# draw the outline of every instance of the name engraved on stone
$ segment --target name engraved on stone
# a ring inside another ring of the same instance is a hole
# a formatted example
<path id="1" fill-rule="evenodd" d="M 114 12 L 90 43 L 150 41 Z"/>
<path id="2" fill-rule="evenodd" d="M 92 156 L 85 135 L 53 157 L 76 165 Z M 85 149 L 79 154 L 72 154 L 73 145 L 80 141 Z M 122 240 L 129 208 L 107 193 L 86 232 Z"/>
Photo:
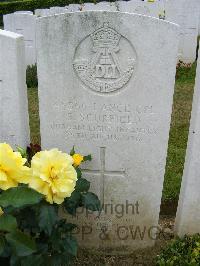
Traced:
<path id="1" fill-rule="evenodd" d="M 66 102 L 59 101 L 52 104 L 56 109 L 61 110 L 65 118 L 65 122 L 56 121 L 52 121 L 49 126 L 50 130 L 61 134 L 64 133 L 66 139 L 72 138 L 73 139 L 93 140 L 118 141 L 120 140 L 127 141 L 131 140 L 137 142 L 142 142 L 146 138 L 148 138 L 158 133 L 156 128 L 151 124 L 149 124 L 149 119 L 152 119 L 155 114 L 152 105 L 144 106 L 138 105 L 133 108 L 131 108 L 129 104 L 116 103 L 110 104 L 99 104 L 96 102 L 91 102 L 90 104 L 77 101 L 75 98 Z"/>
<path id="2" fill-rule="evenodd" d="M 75 71 L 80 79 L 87 87 L 96 92 L 104 93 L 108 93 L 116 91 L 120 89 L 126 85 L 131 78 L 136 68 L 136 53 L 131 43 L 124 37 L 108 25 L 110 23 L 104 23 L 103 26 L 87 37 L 80 43 L 76 49 L 75 53 L 73 66 Z M 84 45 L 88 42 L 90 51 L 85 53 L 84 50 Z M 86 55 L 90 57 L 88 59 Z"/>

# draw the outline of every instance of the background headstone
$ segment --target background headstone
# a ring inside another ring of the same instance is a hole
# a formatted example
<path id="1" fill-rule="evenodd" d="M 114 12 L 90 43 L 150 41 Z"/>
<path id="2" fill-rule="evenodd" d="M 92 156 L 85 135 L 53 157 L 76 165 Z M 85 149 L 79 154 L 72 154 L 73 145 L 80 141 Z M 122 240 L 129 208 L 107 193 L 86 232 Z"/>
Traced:
<path id="1" fill-rule="evenodd" d="M 198 63 L 196 80 L 196 84 L 193 99 L 193 104 L 191 120 L 190 124 L 189 137 L 184 170 L 178 208 L 176 218 L 175 228 L 175 232 L 181 237 L 186 234 L 191 235 L 191 234 L 200 233 L 200 173 L 199 169 L 200 153 L 200 57 Z"/>
<path id="2" fill-rule="evenodd" d="M 51 7 L 50 10 L 50 15 L 51 15 L 61 14 L 66 12 L 69 10 L 65 7 Z"/>
<path id="3" fill-rule="evenodd" d="M 31 11 L 17 11 L 13 13 L 17 14 L 33 14 L 33 12 Z"/>
<path id="4" fill-rule="evenodd" d="M 180 40 L 179 49 L 178 61 L 180 60 L 186 66 L 190 65 L 195 62 L 196 58 L 197 39 L 198 35 L 200 10 L 200 1 L 196 0 L 190 0 L 192 1 L 184 0 L 164 0 L 152 2 L 137 0 L 132 0 L 130 1 L 117 1 L 116 4 L 119 11 L 123 12 L 136 13 L 151 16 L 157 18 L 164 19 L 177 24 L 181 26 L 181 36 Z"/>
<path id="5" fill-rule="evenodd" d="M 6 142 L 10 144 L 15 148 L 19 145 L 19 146 L 26 147 L 30 143 L 29 130 L 28 108 L 27 99 L 26 76 L 25 60 L 24 47 L 24 42 L 23 37 L 17 34 L 1 30 L 0 31 L 0 114 L 0 142 Z"/>
<path id="6" fill-rule="evenodd" d="M 68 6 L 66 6 L 69 12 L 74 12 L 82 10 L 81 9 L 81 5 L 79 4 L 71 4 Z"/>
<path id="7" fill-rule="evenodd" d="M 51 15 L 50 14 L 50 9 L 36 9 L 34 13 L 35 13 L 35 15 L 40 17 L 45 16 Z"/>
<path id="8" fill-rule="evenodd" d="M 41 18 L 37 20 L 37 40 L 40 116 L 42 145 L 43 149 L 57 147 L 64 151 L 69 151 L 73 145 L 83 154 L 92 154 L 93 162 L 83 165 L 83 173 L 91 182 L 91 188 L 99 197 L 105 208 L 100 217 L 96 214 L 78 216 L 80 228 L 79 240 L 81 245 L 110 253 L 115 252 L 130 252 L 134 249 L 148 247 L 154 244 L 154 230 L 158 223 L 167 151 L 176 67 L 176 59 L 178 51 L 178 26 L 167 22 L 149 17 L 134 14 L 115 12 L 99 12 L 91 11 L 62 14 L 56 17 Z M 92 228 L 92 232 L 81 238 L 81 231 L 84 225 Z M 143 240 L 137 235 L 135 241 L 133 236 L 137 226 L 144 234 Z M 120 208 L 124 210 L 123 215 L 119 215 Z M 114 209 L 113 214 L 109 209 L 108 205 Z M 104 230 L 107 236 L 103 240 Z"/>
<path id="9" fill-rule="evenodd" d="M 5 15 L 3 16 L 4 26 L 4 30 L 10 31 L 13 32 L 20 34 L 24 36 L 25 48 L 25 53 L 26 65 L 34 65 L 36 62 L 36 45 L 35 40 L 36 28 L 36 16 L 32 15 L 33 14 L 19 13 L 14 13 L 12 14 Z"/>
<path id="10" fill-rule="evenodd" d="M 96 8 L 96 4 L 92 3 L 84 3 L 82 6 L 81 12 L 82 11 L 93 11 L 98 10 Z"/>
<path id="11" fill-rule="evenodd" d="M 164 13 L 164 2 L 162 1 L 150 2 L 146 2 L 139 0 L 133 0 L 129 1 L 117 1 L 116 4 L 118 6 L 118 10 L 122 12 L 136 13 L 139 14 L 150 16 L 157 18 L 159 18 L 159 15 Z"/>
<path id="12" fill-rule="evenodd" d="M 117 11 L 117 8 L 115 2 L 108 2 L 104 1 L 106 2 L 100 2 L 96 4 L 96 8 L 97 8 L 96 10 L 111 11 Z"/>
<path id="13" fill-rule="evenodd" d="M 198 35 L 198 29 L 199 19 L 200 7 L 196 0 L 181 0 L 177 1 L 171 0 L 166 0 L 165 4 L 166 16 L 166 20 L 176 23 L 181 26 L 181 35 L 179 47 L 179 60 L 183 62 L 185 65 L 190 64 L 189 65 L 195 62 L 196 58 L 197 39 Z"/>

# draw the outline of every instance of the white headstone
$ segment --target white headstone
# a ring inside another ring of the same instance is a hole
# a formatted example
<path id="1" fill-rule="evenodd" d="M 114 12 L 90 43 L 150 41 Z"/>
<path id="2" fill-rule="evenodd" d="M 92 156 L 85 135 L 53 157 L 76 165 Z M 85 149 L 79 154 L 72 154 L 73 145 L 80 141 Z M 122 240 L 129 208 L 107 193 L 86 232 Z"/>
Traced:
<path id="1" fill-rule="evenodd" d="M 178 208 L 176 217 L 175 230 L 177 234 L 181 237 L 186 234 L 191 235 L 191 234 L 200 233 L 200 173 L 199 169 L 200 161 L 200 58 L 199 56 L 197 71 L 196 84 L 193 99 L 193 104 L 191 120 L 190 125 L 188 145 L 187 150 L 184 170 Z"/>
<path id="2" fill-rule="evenodd" d="M 116 3 L 119 11 L 124 12 L 135 13 L 145 15 L 154 17 L 159 18 L 159 14 L 163 12 L 164 10 L 163 2 L 153 2 L 153 3 L 141 1 L 142 0 L 132 0 L 130 1 L 119 1 Z"/>
<path id="3" fill-rule="evenodd" d="M 96 8 L 97 5 L 93 3 L 84 3 L 86 4 L 82 5 L 82 10 L 80 11 L 93 11 L 97 10 L 97 6 Z"/>
<path id="4" fill-rule="evenodd" d="M 117 8 L 115 2 L 100 2 L 96 4 L 96 8 L 97 8 L 96 10 L 111 11 L 117 11 Z"/>
<path id="5" fill-rule="evenodd" d="M 139 7 L 144 7 L 144 2 L 143 2 L 139 0 L 133 0 L 131 1 L 117 1 L 116 3 L 119 11 L 122 12 L 136 13 L 138 12 L 135 12 L 135 10 L 139 4 L 141 6 Z M 149 15 L 149 10 L 146 12 L 143 12 L 143 15 L 147 15 L 148 12 Z"/>
<path id="6" fill-rule="evenodd" d="M 166 16 L 166 20 L 171 21 L 180 25 L 181 29 L 181 35 L 179 49 L 179 60 L 183 62 L 185 64 L 191 64 L 195 62 L 196 58 L 197 39 L 198 35 L 199 12 L 200 12 L 199 6 L 196 0 L 182 0 L 176 1 L 172 0 L 168 0 L 165 4 Z"/>
<path id="7" fill-rule="evenodd" d="M 198 12 L 198 16 L 197 14 L 198 18 L 198 35 L 200 35 L 200 1 L 199 0 L 195 0 L 196 2 L 196 6 L 197 4 L 198 10 L 195 12 Z"/>
<path id="8" fill-rule="evenodd" d="M 24 41 L 22 36 L 17 34 L 1 30 L 0 31 L 0 114 L 0 142 L 6 142 L 10 144 L 15 148 L 19 145 L 25 148 L 30 142 L 29 132 L 28 109 L 27 99 L 26 76 L 25 60 L 24 47 Z"/>
<path id="9" fill-rule="evenodd" d="M 71 5 L 67 6 L 69 12 L 74 12 L 82 10 L 81 9 L 81 5 L 79 4 L 69 4 Z"/>
<path id="10" fill-rule="evenodd" d="M 36 44 L 35 40 L 36 26 L 36 16 L 32 15 L 33 14 L 18 13 L 15 13 L 6 15 L 3 16 L 4 26 L 4 30 L 6 30 L 20 34 L 24 36 L 25 46 L 25 51 L 26 65 L 34 65 L 36 62 Z"/>
<path id="11" fill-rule="evenodd" d="M 117 1 L 116 4 L 119 11 L 123 12 L 136 13 L 140 14 L 168 20 L 169 21 L 177 24 L 181 26 L 181 35 L 179 47 L 179 53 L 178 60 L 182 61 L 186 65 L 190 65 L 195 62 L 196 58 L 196 50 L 197 44 L 198 28 L 200 9 L 200 0 L 164 0 L 152 2 L 137 0 L 132 0 L 130 1 Z"/>
<path id="12" fill-rule="evenodd" d="M 104 210 L 101 215 L 91 214 L 87 217 L 81 216 L 79 225 L 88 225 L 92 230 L 91 234 L 84 235 L 84 239 L 80 239 L 81 245 L 103 251 L 107 248 L 109 253 L 116 251 L 121 252 L 130 252 L 134 249 L 147 247 L 154 244 L 153 226 L 157 226 L 158 222 L 164 175 L 169 133 L 178 46 L 178 26 L 145 16 L 118 12 L 100 12 L 91 11 L 62 14 L 56 17 L 41 18 L 37 20 L 38 73 L 39 81 L 40 118 L 42 145 L 43 149 L 57 147 L 64 151 L 70 150 L 73 145 L 83 154 L 92 154 L 94 160 L 82 166 L 84 176 L 91 181 L 91 188 L 99 197 L 104 206 Z M 145 231 L 143 241 L 137 236 L 134 241 L 133 236 L 137 225 L 141 231 Z M 102 239 L 104 228 L 106 232 L 106 239 Z M 111 204 L 113 208 L 113 213 L 109 212 Z M 83 227 L 80 226 L 80 238 Z M 119 212 L 125 212 L 120 216 Z"/>
<path id="13" fill-rule="evenodd" d="M 92 3 L 86 3 L 82 5 L 81 11 L 117 11 L 117 7 L 115 3 L 113 2 L 100 2 L 96 4 Z"/>
<path id="14" fill-rule="evenodd" d="M 33 12 L 31 11 L 17 11 L 13 13 L 17 14 L 33 14 Z"/>
<path id="15" fill-rule="evenodd" d="M 198 35 L 200 35 L 200 14 L 199 16 L 199 22 L 198 31 Z"/>
<path id="16" fill-rule="evenodd" d="M 64 13 L 68 11 L 65 7 L 51 7 L 50 10 L 50 15 L 53 15 L 60 14 Z"/>
<path id="17" fill-rule="evenodd" d="M 50 9 L 36 9 L 34 13 L 35 13 L 35 15 L 40 17 L 45 16 L 51 15 L 50 14 Z"/>

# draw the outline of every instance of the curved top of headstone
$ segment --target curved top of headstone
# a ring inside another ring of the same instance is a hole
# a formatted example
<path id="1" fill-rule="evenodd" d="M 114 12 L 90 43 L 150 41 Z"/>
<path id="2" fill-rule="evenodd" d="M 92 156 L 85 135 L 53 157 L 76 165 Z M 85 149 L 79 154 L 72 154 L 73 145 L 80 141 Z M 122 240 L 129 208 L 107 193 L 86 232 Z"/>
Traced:
<path id="1" fill-rule="evenodd" d="M 110 16 L 110 19 L 115 19 L 116 16 L 120 18 L 121 17 L 122 19 L 124 15 L 125 16 L 133 19 L 136 21 L 142 21 L 147 23 L 151 23 L 155 25 L 162 25 L 165 27 L 170 27 L 176 29 L 178 29 L 180 26 L 177 24 L 169 21 L 163 20 L 144 14 L 133 13 L 123 12 L 119 12 L 103 10 L 86 10 L 88 11 L 76 12 L 68 12 L 60 14 L 57 14 L 53 16 L 43 17 L 38 18 L 38 24 L 39 23 L 45 19 L 51 20 L 54 16 L 54 19 L 59 19 L 59 18 L 71 16 L 83 18 L 85 17 L 85 19 L 90 18 L 91 18 L 94 16 Z M 80 14 L 81 12 L 81 16 Z"/>
<path id="2" fill-rule="evenodd" d="M 33 12 L 31 11 L 15 11 L 14 14 L 29 14 L 33 15 Z"/>

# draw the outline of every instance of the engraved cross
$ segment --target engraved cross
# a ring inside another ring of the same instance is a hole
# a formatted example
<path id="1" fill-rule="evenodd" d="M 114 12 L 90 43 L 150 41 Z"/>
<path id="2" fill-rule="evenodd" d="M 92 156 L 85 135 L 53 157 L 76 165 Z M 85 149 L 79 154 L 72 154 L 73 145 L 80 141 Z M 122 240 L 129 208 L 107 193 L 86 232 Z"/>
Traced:
<path id="1" fill-rule="evenodd" d="M 99 175 L 101 180 L 100 191 L 100 196 L 101 204 L 104 205 L 105 199 L 105 193 L 104 195 L 105 189 L 105 176 L 113 176 L 120 177 L 124 178 L 126 175 L 125 171 L 106 171 L 105 168 L 105 156 L 106 148 L 104 147 L 100 147 L 100 169 L 98 170 L 96 170 L 82 169 L 82 173 L 89 174 L 97 174 Z"/>

